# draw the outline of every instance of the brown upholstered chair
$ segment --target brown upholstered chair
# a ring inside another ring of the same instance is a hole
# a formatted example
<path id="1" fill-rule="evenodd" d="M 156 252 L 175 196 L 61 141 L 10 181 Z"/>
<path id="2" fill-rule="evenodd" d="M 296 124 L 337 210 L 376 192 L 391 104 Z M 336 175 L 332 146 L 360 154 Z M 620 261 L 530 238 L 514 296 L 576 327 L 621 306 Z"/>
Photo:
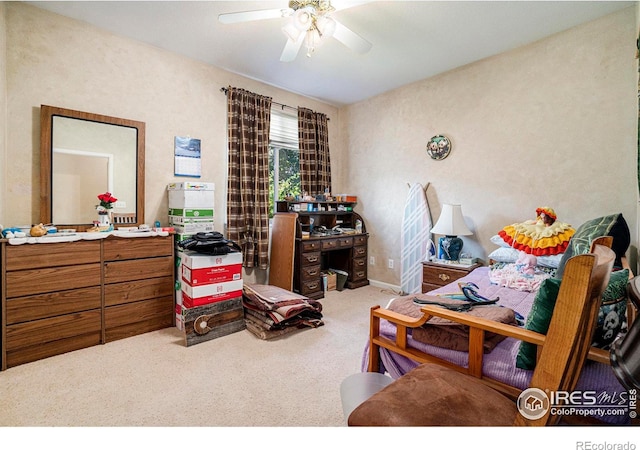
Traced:
<path id="1" fill-rule="evenodd" d="M 353 426 L 470 426 L 551 425 L 557 423 L 559 416 L 547 413 L 541 418 L 529 419 L 520 414 L 514 400 L 491 388 L 480 379 L 452 368 L 432 363 L 424 363 L 377 392 L 354 409 L 348 417 L 348 425 Z M 602 294 L 608 282 L 616 254 L 604 245 L 593 245 L 591 253 L 573 257 L 567 263 L 547 336 L 526 330 L 518 329 L 518 338 L 541 346 L 538 361 L 529 386 L 544 391 L 570 391 L 574 389 L 590 347 L 591 338 L 596 322 Z M 481 340 L 483 331 L 502 332 L 514 337 L 514 327 L 479 319 L 469 320 L 468 315 L 429 305 L 421 309 L 428 316 L 436 316 L 460 322 L 471 327 L 470 335 L 477 334 Z"/>

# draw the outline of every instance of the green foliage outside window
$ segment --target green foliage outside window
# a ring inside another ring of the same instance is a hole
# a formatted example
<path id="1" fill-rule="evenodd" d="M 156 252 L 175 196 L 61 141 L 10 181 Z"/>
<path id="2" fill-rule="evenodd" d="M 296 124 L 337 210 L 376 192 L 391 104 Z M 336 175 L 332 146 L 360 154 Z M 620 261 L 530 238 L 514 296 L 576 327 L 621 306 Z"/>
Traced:
<path id="1" fill-rule="evenodd" d="M 283 200 L 288 196 L 294 196 L 301 195 L 300 182 L 299 150 L 290 148 L 276 147 L 271 146 L 269 157 L 269 217 L 272 218 L 275 211 L 276 187 L 276 176 L 277 178 L 277 200 Z"/>

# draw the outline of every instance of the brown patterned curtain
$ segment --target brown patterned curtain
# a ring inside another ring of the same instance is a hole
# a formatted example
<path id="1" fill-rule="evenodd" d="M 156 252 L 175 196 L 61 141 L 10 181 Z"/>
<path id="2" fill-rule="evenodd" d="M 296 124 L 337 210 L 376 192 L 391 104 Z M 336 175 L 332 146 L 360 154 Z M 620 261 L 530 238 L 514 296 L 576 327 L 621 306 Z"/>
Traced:
<path id="1" fill-rule="evenodd" d="M 269 219 L 268 214 L 269 176 L 268 172 L 270 116 L 272 99 L 237 88 L 229 87 L 227 93 L 228 142 L 227 231 L 228 238 L 236 242 L 241 246 L 243 254 L 243 266 L 248 267 L 268 268 Z"/>
<path id="2" fill-rule="evenodd" d="M 301 190 L 306 192 L 310 195 L 322 194 L 327 187 L 331 193 L 331 174 L 330 159 L 328 139 L 328 120 L 325 114 L 317 113 L 305 108 L 298 107 L 298 131 L 299 137 Z"/>

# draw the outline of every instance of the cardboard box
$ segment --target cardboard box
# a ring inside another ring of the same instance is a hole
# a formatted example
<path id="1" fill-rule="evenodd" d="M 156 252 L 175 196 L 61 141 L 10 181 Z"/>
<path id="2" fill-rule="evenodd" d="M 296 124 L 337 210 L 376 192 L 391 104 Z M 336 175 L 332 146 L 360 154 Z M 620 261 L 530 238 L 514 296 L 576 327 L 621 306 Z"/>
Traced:
<path id="1" fill-rule="evenodd" d="M 193 217 L 177 216 L 169 215 L 169 224 L 172 226 L 179 225 L 177 226 L 182 226 L 190 224 L 195 224 L 208 223 L 213 224 L 214 220 L 213 216 L 207 217 Z"/>
<path id="2" fill-rule="evenodd" d="M 183 266 L 182 275 L 183 280 L 193 286 L 240 280 L 242 277 L 242 264 L 234 264 L 230 265 L 211 267 L 196 269 L 192 269 L 186 266 Z"/>
<path id="3" fill-rule="evenodd" d="M 205 223 L 200 223 L 180 225 L 173 225 L 176 233 L 183 234 L 194 234 L 200 232 L 210 232 L 215 231 L 213 222 L 203 222 Z"/>
<path id="4" fill-rule="evenodd" d="M 211 255 L 203 254 L 192 251 L 184 251 L 180 256 L 183 264 L 191 269 L 198 269 L 212 267 L 217 267 L 238 264 L 242 264 L 243 259 L 241 252 L 235 252 L 222 255 Z"/>
<path id="5" fill-rule="evenodd" d="M 182 318 L 181 320 L 184 324 L 185 342 L 186 346 L 193 345 L 237 332 L 245 329 L 244 310 L 242 304 L 242 295 L 225 301 L 219 302 L 213 304 L 188 308 L 182 308 L 181 312 Z"/>
<path id="6" fill-rule="evenodd" d="M 183 289 L 182 293 L 183 303 L 183 307 L 190 308 L 207 305 L 220 302 L 226 301 L 237 297 L 242 296 L 242 290 L 238 290 L 224 293 L 216 294 L 209 295 L 196 298 L 191 298 Z"/>
<path id="7" fill-rule="evenodd" d="M 326 291 L 336 290 L 337 282 L 337 274 L 335 273 L 328 273 L 326 274 L 327 278 L 327 286 Z"/>
<path id="8" fill-rule="evenodd" d="M 182 285 L 182 300 L 185 307 L 190 308 L 227 300 L 236 297 L 242 297 L 243 279 L 238 280 L 197 286 L 193 286 L 183 280 Z"/>
<path id="9" fill-rule="evenodd" d="M 169 216 L 187 217 L 200 218 L 209 218 L 213 221 L 214 215 L 214 208 L 169 208 L 168 213 Z"/>
<path id="10" fill-rule="evenodd" d="M 169 198 L 169 208 L 209 208 L 213 209 L 214 201 L 214 194 L 215 190 L 214 183 L 202 182 L 182 182 L 178 183 L 171 183 L 167 186 Z"/>

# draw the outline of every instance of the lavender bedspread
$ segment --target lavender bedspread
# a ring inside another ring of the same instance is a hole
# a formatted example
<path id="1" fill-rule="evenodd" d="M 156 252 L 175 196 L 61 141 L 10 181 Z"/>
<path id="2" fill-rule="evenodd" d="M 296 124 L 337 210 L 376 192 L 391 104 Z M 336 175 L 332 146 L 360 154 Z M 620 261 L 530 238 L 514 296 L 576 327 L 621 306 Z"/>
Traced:
<path id="1" fill-rule="evenodd" d="M 527 388 L 533 372 L 516 368 L 515 362 L 521 341 L 511 338 L 506 338 L 491 352 L 484 355 L 483 373 L 489 377 L 522 389 Z M 500 297 L 499 304 L 506 306 L 527 317 L 536 294 L 498 286 L 490 282 L 489 267 L 480 267 L 463 278 L 447 286 L 431 291 L 435 293 L 450 293 L 459 291 L 457 283 L 463 281 L 474 282 L 479 288 L 479 292 L 486 297 L 491 298 Z M 575 390 L 590 390 L 597 391 L 599 396 L 619 396 L 626 391 L 616 378 L 610 366 L 591 361 L 587 361 Z M 418 365 L 417 362 L 385 349 L 379 349 L 382 365 L 381 372 L 387 372 L 394 378 L 398 378 Z M 410 346 L 432 355 L 437 356 L 463 367 L 468 367 L 468 354 L 464 352 L 449 350 L 417 342 L 409 336 L 408 341 Z M 380 327 L 382 336 L 395 339 L 395 326 L 383 320 Z M 628 423 L 628 416 L 608 416 L 597 418 L 610 423 Z M 361 370 L 367 372 L 369 346 L 367 341 L 363 354 Z"/>

